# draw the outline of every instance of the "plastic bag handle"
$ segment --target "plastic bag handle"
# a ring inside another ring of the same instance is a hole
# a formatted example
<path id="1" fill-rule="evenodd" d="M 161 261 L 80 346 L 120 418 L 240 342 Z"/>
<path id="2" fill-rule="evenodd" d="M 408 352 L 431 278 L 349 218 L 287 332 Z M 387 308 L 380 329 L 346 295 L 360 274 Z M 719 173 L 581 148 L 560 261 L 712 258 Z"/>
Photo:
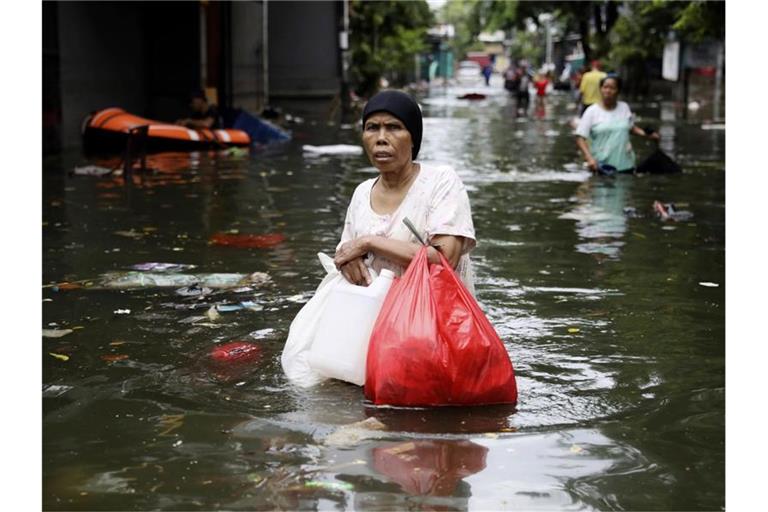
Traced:
<path id="1" fill-rule="evenodd" d="M 423 246 L 428 246 L 428 245 L 420 235 L 411 221 L 407 217 L 403 217 L 403 222 Z"/>

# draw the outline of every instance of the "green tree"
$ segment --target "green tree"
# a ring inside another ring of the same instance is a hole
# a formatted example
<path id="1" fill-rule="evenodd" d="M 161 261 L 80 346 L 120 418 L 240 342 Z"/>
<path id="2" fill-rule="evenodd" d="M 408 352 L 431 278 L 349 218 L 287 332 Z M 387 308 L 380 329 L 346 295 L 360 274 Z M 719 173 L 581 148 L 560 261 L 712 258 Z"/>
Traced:
<path id="1" fill-rule="evenodd" d="M 652 59 L 659 59 L 671 30 L 675 30 L 680 41 L 699 42 L 706 39 L 723 39 L 725 34 L 724 22 L 725 10 L 725 2 L 717 1 L 671 1 L 655 0 L 650 2 L 630 2 L 617 22 L 610 39 L 608 61 L 615 68 L 623 68 L 629 87 L 629 92 L 639 93 L 647 90 L 648 84 L 647 62 Z"/>
<path id="2" fill-rule="evenodd" d="M 537 34 L 541 29 L 532 34 L 525 27 L 531 23 L 540 26 L 539 16 L 545 12 L 553 15 L 553 23 L 563 33 L 579 33 L 586 61 L 597 58 L 608 62 L 609 67 L 625 70 L 629 83 L 642 91 L 648 82 L 647 61 L 660 58 L 668 34 L 674 30 L 682 41 L 697 42 L 708 39 L 724 40 L 725 1 L 681 1 L 659 0 L 624 2 L 609 0 L 577 1 L 551 1 L 449 0 L 442 13 L 453 13 L 446 21 L 458 20 L 457 29 L 461 47 L 469 47 L 481 31 L 501 29 L 514 34 L 512 50 L 514 55 L 536 60 L 533 56 L 543 51 L 543 41 Z"/>
<path id="3" fill-rule="evenodd" d="M 434 18 L 426 1 L 372 1 L 352 0 L 350 4 L 350 39 L 351 61 L 350 73 L 356 92 L 367 98 L 378 90 L 380 79 L 385 76 L 396 86 L 402 86 L 413 69 L 415 56 L 427 49 L 426 32 L 433 23 Z"/>
<path id="4" fill-rule="evenodd" d="M 477 35 L 481 32 L 483 28 L 479 11 L 482 4 L 477 0 L 448 0 L 442 7 L 438 15 L 439 22 L 454 25 L 455 34 L 454 38 L 449 42 L 451 48 L 458 61 L 462 59 L 468 51 L 482 50 L 483 46 L 477 39 Z"/>
<path id="5" fill-rule="evenodd" d="M 545 12 L 554 15 L 553 23 L 557 24 L 565 32 L 576 32 L 580 34 L 583 48 L 587 59 L 603 56 L 607 53 L 609 35 L 619 16 L 619 2 L 611 0 L 605 1 L 554 1 L 456 0 L 449 0 L 443 8 L 442 13 L 446 22 L 454 23 L 457 31 L 458 49 L 468 48 L 482 30 L 502 30 L 514 34 L 514 45 L 527 57 L 540 52 L 529 48 L 535 37 L 526 31 L 528 20 L 537 26 L 541 25 L 538 17 Z"/>
<path id="6" fill-rule="evenodd" d="M 725 36 L 725 1 L 698 1 L 684 2 L 686 5 L 679 13 L 677 19 L 672 28 L 678 31 L 688 40 L 692 42 L 699 42 L 708 38 L 720 40 L 724 40 Z"/>

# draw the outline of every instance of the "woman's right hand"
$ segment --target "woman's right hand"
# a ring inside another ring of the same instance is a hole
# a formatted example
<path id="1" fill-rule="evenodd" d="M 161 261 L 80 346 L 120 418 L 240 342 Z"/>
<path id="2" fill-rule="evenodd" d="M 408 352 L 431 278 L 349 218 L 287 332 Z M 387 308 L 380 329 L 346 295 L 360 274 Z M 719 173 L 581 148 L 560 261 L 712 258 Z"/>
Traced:
<path id="1" fill-rule="evenodd" d="M 598 170 L 598 163 L 594 158 L 590 158 L 586 160 L 589 168 L 592 172 L 597 172 Z"/>
<path id="2" fill-rule="evenodd" d="M 367 286 L 371 283 L 371 277 L 369 272 L 363 261 L 363 257 L 358 257 L 340 266 L 339 270 L 348 282 L 356 285 Z"/>

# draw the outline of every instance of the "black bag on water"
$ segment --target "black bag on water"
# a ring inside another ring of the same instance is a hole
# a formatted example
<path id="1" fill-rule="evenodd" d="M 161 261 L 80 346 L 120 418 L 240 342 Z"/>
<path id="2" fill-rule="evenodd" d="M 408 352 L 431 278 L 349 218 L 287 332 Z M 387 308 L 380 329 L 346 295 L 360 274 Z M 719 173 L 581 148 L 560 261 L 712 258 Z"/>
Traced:
<path id="1" fill-rule="evenodd" d="M 656 150 L 652 153 L 639 164 L 636 169 L 636 173 L 669 174 L 681 172 L 681 167 L 670 157 L 660 149 L 656 147 Z"/>

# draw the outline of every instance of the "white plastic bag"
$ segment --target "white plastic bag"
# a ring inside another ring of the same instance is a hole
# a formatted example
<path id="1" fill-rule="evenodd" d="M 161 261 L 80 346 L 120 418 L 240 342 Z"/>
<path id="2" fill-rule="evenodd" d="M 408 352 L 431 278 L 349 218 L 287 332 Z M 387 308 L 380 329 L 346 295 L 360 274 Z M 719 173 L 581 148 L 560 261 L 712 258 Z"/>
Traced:
<path id="1" fill-rule="evenodd" d="M 327 274 L 316 290 L 314 295 L 302 308 L 298 313 L 291 324 L 286 342 L 281 357 L 281 364 L 286 375 L 293 383 L 303 387 L 309 387 L 317 384 L 327 379 L 310 367 L 307 357 L 316 333 L 318 324 L 326 306 L 328 297 L 336 284 L 346 279 L 336 268 L 332 258 L 323 253 L 318 253 L 318 257 Z M 375 272 L 369 268 L 372 277 L 376 276 Z"/>

